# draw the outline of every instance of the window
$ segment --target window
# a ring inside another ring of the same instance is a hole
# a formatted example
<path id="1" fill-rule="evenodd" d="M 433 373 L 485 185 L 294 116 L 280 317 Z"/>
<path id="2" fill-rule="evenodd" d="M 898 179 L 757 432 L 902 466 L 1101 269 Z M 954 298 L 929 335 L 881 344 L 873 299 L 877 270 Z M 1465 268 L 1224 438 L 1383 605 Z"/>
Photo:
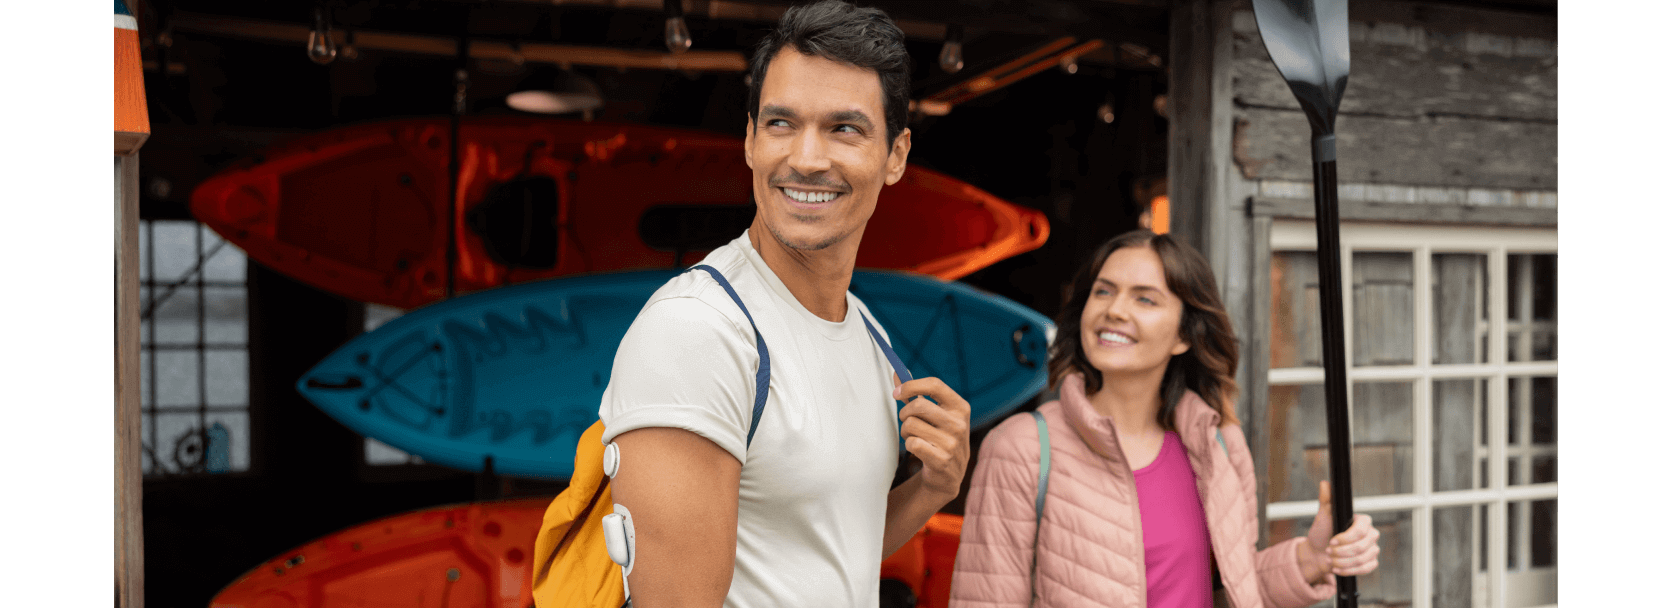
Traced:
<path id="1" fill-rule="evenodd" d="M 424 462 L 419 456 L 413 455 L 369 437 L 364 438 L 364 462 L 369 465 L 379 466 L 413 464 L 423 464 Z M 364 331 L 368 333 L 403 314 L 403 310 L 388 306 L 376 304 L 365 304 L 365 322 Z"/>
<path id="2" fill-rule="evenodd" d="M 1359 580 L 1360 606 L 1508 607 L 1556 604 L 1557 427 L 1556 236 L 1555 230 L 1350 224 L 1341 227 L 1341 263 L 1348 343 L 1355 512 L 1369 513 L 1380 531 L 1381 569 Z M 1316 511 L 1317 481 L 1328 477 L 1315 229 L 1310 221 L 1279 220 L 1272 225 L 1269 436 L 1267 510 L 1272 543 L 1306 532 Z"/>
<path id="3" fill-rule="evenodd" d="M 139 231 L 141 332 L 140 361 L 142 420 L 142 471 L 147 478 L 189 474 L 239 472 L 249 469 L 248 377 L 246 259 L 242 252 L 205 227 L 190 220 L 142 220 Z"/>

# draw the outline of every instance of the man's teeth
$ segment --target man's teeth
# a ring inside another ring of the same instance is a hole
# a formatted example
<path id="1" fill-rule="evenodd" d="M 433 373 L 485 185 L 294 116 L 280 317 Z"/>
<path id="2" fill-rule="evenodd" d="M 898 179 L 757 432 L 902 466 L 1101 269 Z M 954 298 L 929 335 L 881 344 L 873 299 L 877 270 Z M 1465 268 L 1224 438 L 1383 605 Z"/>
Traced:
<path id="1" fill-rule="evenodd" d="M 1102 340 L 1114 343 L 1127 344 L 1131 344 L 1134 342 L 1129 338 L 1120 334 L 1106 331 L 1098 333 L 1098 337 Z"/>
<path id="2" fill-rule="evenodd" d="M 788 188 L 783 188 L 784 192 L 790 197 L 800 202 L 809 203 L 816 203 L 825 202 L 835 198 L 838 194 L 834 192 L 808 192 L 800 191 Z"/>

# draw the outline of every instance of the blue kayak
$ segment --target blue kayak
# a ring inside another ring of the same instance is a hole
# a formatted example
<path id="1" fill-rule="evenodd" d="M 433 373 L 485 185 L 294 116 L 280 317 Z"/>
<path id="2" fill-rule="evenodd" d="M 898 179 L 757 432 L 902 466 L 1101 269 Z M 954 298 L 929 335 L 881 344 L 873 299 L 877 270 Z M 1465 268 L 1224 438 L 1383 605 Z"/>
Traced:
<path id="1" fill-rule="evenodd" d="M 557 479 L 570 477 L 578 436 L 595 421 L 617 348 L 625 332 L 653 292 L 675 275 L 674 271 L 638 271 L 545 280 L 474 293 L 418 308 L 350 341 L 309 370 L 298 382 L 298 390 L 318 407 L 353 430 L 439 465 L 480 472 L 489 457 L 494 471 L 508 475 Z M 971 403 L 973 428 L 993 423 L 1043 390 L 1050 321 L 1032 309 L 965 285 L 914 273 L 857 271 L 850 287 L 887 331 L 897 354 L 916 377 L 939 376 Z"/>

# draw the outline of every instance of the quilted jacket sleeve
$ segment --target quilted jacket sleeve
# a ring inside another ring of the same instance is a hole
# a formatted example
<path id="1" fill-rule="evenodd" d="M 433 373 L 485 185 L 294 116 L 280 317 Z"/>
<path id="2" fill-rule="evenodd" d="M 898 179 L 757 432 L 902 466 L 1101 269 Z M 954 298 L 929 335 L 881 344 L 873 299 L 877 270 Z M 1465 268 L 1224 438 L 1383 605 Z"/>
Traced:
<path id="1" fill-rule="evenodd" d="M 1329 575 L 1324 583 L 1314 586 L 1308 584 L 1300 570 L 1297 555 L 1297 543 L 1304 541 L 1304 537 L 1296 537 L 1258 552 L 1254 561 L 1261 597 L 1265 606 L 1277 608 L 1301 608 L 1329 598 L 1335 592 L 1334 575 Z M 1220 429 L 1230 447 L 1230 461 L 1243 485 L 1241 490 L 1245 496 L 1256 496 L 1256 481 L 1252 459 L 1249 455 L 1246 439 L 1239 425 L 1227 425 Z M 1252 515 L 1248 530 L 1258 530 L 1257 515 Z"/>
<path id="2" fill-rule="evenodd" d="M 1038 483 L 1038 427 L 1029 415 L 1011 416 L 987 435 L 981 445 L 966 504 L 966 511 L 952 581 L 949 608 L 1026 607 L 1031 599 L 1030 570 L 1036 528 L 1034 498 Z"/>

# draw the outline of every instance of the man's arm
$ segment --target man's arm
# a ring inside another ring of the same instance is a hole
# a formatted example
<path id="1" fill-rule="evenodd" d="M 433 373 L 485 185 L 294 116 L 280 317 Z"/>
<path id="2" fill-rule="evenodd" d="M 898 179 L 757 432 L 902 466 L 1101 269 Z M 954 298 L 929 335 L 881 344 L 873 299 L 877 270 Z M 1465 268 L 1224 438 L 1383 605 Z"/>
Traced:
<path id="1" fill-rule="evenodd" d="M 887 557 L 903 545 L 943 506 L 957 497 L 969 458 L 969 404 L 941 380 L 932 377 L 916 379 L 896 387 L 893 397 L 909 403 L 900 411 L 900 435 L 904 438 L 907 451 L 919 458 L 924 467 L 920 472 L 893 489 L 888 493 L 883 555 Z"/>
<path id="2" fill-rule="evenodd" d="M 629 582 L 633 605 L 642 608 L 666 606 L 721 607 L 733 576 L 737 531 L 738 490 L 742 463 L 716 444 L 692 432 L 676 428 L 654 427 L 633 430 L 619 435 L 614 441 L 619 447 L 619 470 L 611 482 L 614 502 L 629 509 L 636 533 L 636 555 Z"/>

